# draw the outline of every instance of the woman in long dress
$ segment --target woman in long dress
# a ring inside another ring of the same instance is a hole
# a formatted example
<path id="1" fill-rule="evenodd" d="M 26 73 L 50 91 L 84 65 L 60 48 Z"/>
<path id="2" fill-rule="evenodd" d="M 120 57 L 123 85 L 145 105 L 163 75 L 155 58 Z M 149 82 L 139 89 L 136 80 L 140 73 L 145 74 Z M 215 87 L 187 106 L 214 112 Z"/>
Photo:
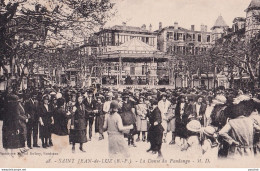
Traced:
<path id="1" fill-rule="evenodd" d="M 99 140 L 103 140 L 104 138 L 103 132 L 103 128 L 105 116 L 105 114 L 103 110 L 102 96 L 97 96 L 96 99 L 97 97 L 97 102 L 95 106 L 96 110 L 95 125 L 95 132 L 98 133 L 99 133 Z"/>
<path id="2" fill-rule="evenodd" d="M 75 144 L 78 143 L 80 144 L 80 148 L 79 148 L 82 152 L 86 152 L 83 148 L 83 143 L 85 143 L 87 142 L 86 131 L 86 121 L 85 106 L 82 102 L 84 97 L 80 96 L 79 95 L 76 106 L 74 106 L 73 111 L 75 114 L 72 116 L 71 121 L 71 126 L 69 138 L 71 143 L 72 143 L 72 151 L 74 154 L 75 150 Z"/>
<path id="3" fill-rule="evenodd" d="M 123 126 L 122 120 L 120 115 L 117 113 L 119 108 L 118 103 L 117 101 L 112 101 L 110 107 L 110 114 L 109 114 L 105 116 L 105 120 L 103 128 L 105 130 L 107 130 L 108 135 L 109 155 L 112 158 L 116 158 L 123 157 L 127 158 L 130 157 L 127 145 L 124 139 L 123 131 L 133 129 L 133 125 L 125 126 Z"/>
<path id="4" fill-rule="evenodd" d="M 53 130 L 53 134 L 55 134 L 53 137 L 56 143 L 60 145 L 59 146 L 55 146 L 60 149 L 60 150 L 66 146 L 68 146 L 67 140 L 68 138 L 68 134 L 67 123 L 69 118 L 71 118 L 71 114 L 70 112 L 66 112 L 64 102 L 65 104 L 65 99 L 63 98 L 59 98 L 57 101 L 57 107 L 58 108 L 54 109 L 53 115 L 54 121 Z"/>
<path id="5" fill-rule="evenodd" d="M 146 133 L 147 131 L 147 113 L 148 111 L 147 104 L 144 103 L 144 98 L 145 97 L 141 96 L 139 98 L 139 104 L 136 105 L 136 114 L 137 114 L 136 118 L 136 122 L 138 134 L 137 142 L 140 141 L 140 132 L 142 132 L 142 141 L 146 141 L 145 131 Z"/>
<path id="6" fill-rule="evenodd" d="M 25 122 L 29 120 L 24 116 L 24 112 L 22 112 L 22 108 L 17 95 L 8 95 L 7 98 L 8 102 L 7 103 L 7 112 L 4 113 L 3 118 L 2 136 L 3 148 L 7 150 L 7 149 L 11 149 L 11 154 L 13 154 L 15 148 L 16 150 L 21 149 L 25 147 L 26 133 L 26 129 L 24 129 Z"/>

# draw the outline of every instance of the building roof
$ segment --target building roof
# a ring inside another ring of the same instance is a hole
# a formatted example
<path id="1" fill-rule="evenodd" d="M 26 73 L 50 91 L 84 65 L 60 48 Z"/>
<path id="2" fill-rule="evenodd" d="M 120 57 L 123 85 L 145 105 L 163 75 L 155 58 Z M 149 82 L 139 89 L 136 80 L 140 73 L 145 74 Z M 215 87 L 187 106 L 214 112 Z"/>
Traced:
<path id="1" fill-rule="evenodd" d="M 174 29 L 174 26 L 167 26 L 169 27 L 165 27 L 160 30 L 153 31 L 156 32 L 157 32 L 157 33 L 162 31 L 166 29 Z M 187 29 L 186 28 L 180 27 L 179 27 L 178 26 L 178 30 L 186 32 L 192 31 Z"/>
<path id="2" fill-rule="evenodd" d="M 259 9 L 260 7 L 260 0 L 252 0 L 250 4 L 246 10 L 245 9 L 246 12 L 253 9 Z"/>
<path id="3" fill-rule="evenodd" d="M 223 17 L 220 15 L 217 19 L 213 27 L 212 26 L 212 30 L 216 28 L 229 27 L 226 23 Z"/>
<path id="4" fill-rule="evenodd" d="M 141 52 L 139 51 L 144 52 L 154 52 L 158 51 L 157 49 L 151 46 L 150 46 L 147 44 L 136 38 L 134 38 L 130 40 L 119 46 L 114 50 L 119 51 L 130 51 Z"/>
<path id="5" fill-rule="evenodd" d="M 119 59 L 119 55 L 120 56 L 126 60 L 132 61 L 145 60 L 149 60 L 154 57 L 155 58 L 163 60 L 167 60 L 169 56 L 165 56 L 164 53 L 161 52 L 155 48 L 147 44 L 136 38 L 134 38 L 130 40 L 119 46 L 114 48 L 113 51 L 110 51 L 98 56 L 98 58 L 104 59 L 107 60 Z"/>

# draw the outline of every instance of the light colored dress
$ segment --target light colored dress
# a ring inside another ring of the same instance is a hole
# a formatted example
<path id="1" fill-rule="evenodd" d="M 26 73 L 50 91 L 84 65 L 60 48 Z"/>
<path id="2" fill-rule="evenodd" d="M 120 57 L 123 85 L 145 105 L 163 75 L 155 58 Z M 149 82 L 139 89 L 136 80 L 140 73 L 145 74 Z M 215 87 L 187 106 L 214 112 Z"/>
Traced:
<path id="1" fill-rule="evenodd" d="M 231 146 L 229 147 L 228 156 L 229 158 L 238 159 L 252 157 L 254 156 L 253 147 L 254 129 L 253 125 L 253 121 L 252 119 L 248 117 L 241 116 L 237 118 L 229 120 L 227 124 L 220 130 L 219 135 L 224 137 L 224 138 Z M 239 143 L 239 145 L 234 145 L 233 142 L 235 141 Z"/>
<path id="2" fill-rule="evenodd" d="M 107 114 L 105 117 L 104 128 L 108 129 L 107 130 L 108 136 L 109 156 L 111 158 L 129 158 L 130 156 L 128 150 L 127 144 L 125 140 L 124 141 L 124 136 L 122 132 L 118 130 L 118 125 L 122 125 L 120 126 L 123 127 L 122 120 L 119 114 L 117 113 L 113 113 L 115 114 Z"/>
<path id="3" fill-rule="evenodd" d="M 136 105 L 136 111 L 137 115 L 136 120 L 137 131 L 147 131 L 147 105 L 143 103 L 139 103 L 141 104 Z"/>

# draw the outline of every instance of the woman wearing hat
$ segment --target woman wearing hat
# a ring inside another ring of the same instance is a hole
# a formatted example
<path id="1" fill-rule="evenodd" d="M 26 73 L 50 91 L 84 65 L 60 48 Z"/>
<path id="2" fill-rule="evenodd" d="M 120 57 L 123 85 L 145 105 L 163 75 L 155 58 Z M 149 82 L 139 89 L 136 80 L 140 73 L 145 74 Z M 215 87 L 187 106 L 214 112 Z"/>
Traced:
<path id="1" fill-rule="evenodd" d="M 162 157 L 161 149 L 163 136 L 164 129 L 162 125 L 161 126 L 162 120 L 161 111 L 159 110 L 158 105 L 158 101 L 155 99 L 151 99 L 151 103 L 152 107 L 151 113 L 149 116 L 149 120 L 151 125 L 148 131 L 148 139 L 150 143 L 150 148 L 146 151 L 148 152 L 152 151 L 154 155 L 155 154 L 158 152 L 158 157 Z"/>
<path id="2" fill-rule="evenodd" d="M 71 113 L 71 117 L 72 116 L 74 115 L 73 108 L 76 104 L 77 97 L 75 92 L 72 92 L 70 95 L 70 99 L 69 97 L 70 101 L 66 104 L 65 110 L 67 110 L 65 111 Z M 71 122 L 71 118 L 69 118 L 67 124 L 68 122 L 67 127 L 68 131 L 70 131 Z"/>
<path id="3" fill-rule="evenodd" d="M 64 98 L 61 98 L 57 99 L 57 108 L 54 109 L 53 114 L 54 121 L 53 128 L 53 134 L 55 134 L 54 137 L 53 137 L 57 144 L 62 144 L 60 148 L 62 148 L 68 144 L 64 143 L 67 142 L 68 131 L 67 126 L 68 119 L 71 118 L 71 114 L 70 112 L 66 112 L 65 107 L 65 100 Z"/>
<path id="4" fill-rule="evenodd" d="M 208 159 L 212 159 L 210 160 L 214 161 L 218 159 L 219 144 L 217 139 L 218 137 L 217 133 L 215 128 L 211 126 L 208 126 L 204 128 L 203 131 L 205 138 L 202 147 L 202 151 L 204 158 Z"/>
<path id="5" fill-rule="evenodd" d="M 96 96 L 97 102 L 95 105 L 96 114 L 95 119 L 95 132 L 98 133 L 99 133 L 99 140 L 103 140 L 104 138 L 103 131 L 103 127 L 104 123 L 105 113 L 103 111 L 103 104 L 102 102 L 103 96 L 99 95 L 100 96 Z"/>
<path id="6" fill-rule="evenodd" d="M 188 105 L 185 101 L 185 96 L 179 96 L 177 104 L 175 109 L 176 125 L 176 138 L 177 136 L 180 140 L 179 146 L 183 147 L 186 143 L 186 140 L 188 135 L 187 134 L 187 129 L 186 127 L 188 120 L 189 115 L 187 113 Z"/>
<path id="7" fill-rule="evenodd" d="M 122 118 L 123 124 L 125 126 L 131 125 L 133 124 L 135 128 L 136 126 L 136 117 L 134 113 L 135 113 L 135 108 L 133 103 L 129 99 L 129 94 L 125 93 L 124 95 L 123 93 L 123 102 L 121 110 L 122 113 L 120 114 Z M 131 145 L 134 147 L 136 147 L 133 136 L 134 136 L 134 129 L 131 129 L 128 135 L 128 143 L 129 147 Z"/>
<path id="8" fill-rule="evenodd" d="M 70 141 L 72 144 L 72 151 L 74 154 L 75 150 L 75 144 L 77 143 L 81 144 L 80 145 L 79 149 L 83 152 L 87 152 L 83 149 L 83 143 L 85 143 L 87 142 L 86 129 L 87 124 L 86 121 L 86 116 L 87 118 L 85 111 L 86 110 L 85 105 L 81 102 L 83 102 L 83 97 L 81 96 L 79 96 L 77 100 L 77 104 L 73 108 L 74 115 L 72 117 L 71 121 L 70 138 L 69 136 Z"/>
<path id="9" fill-rule="evenodd" d="M 40 136 L 42 143 L 42 147 L 45 148 L 50 147 L 51 130 L 51 126 L 54 122 L 52 115 L 51 106 L 49 104 L 49 97 L 48 95 L 44 95 L 43 98 L 43 103 L 39 105 L 39 113 L 40 131 Z"/>
<path id="10" fill-rule="evenodd" d="M 105 120 L 103 128 L 106 132 L 106 129 L 108 134 L 109 152 L 109 156 L 112 158 L 119 158 L 123 157 L 126 158 L 130 157 L 128 150 L 127 145 L 124 139 L 123 132 L 124 131 L 128 130 L 133 129 L 133 125 L 132 124 L 128 126 L 123 126 L 122 120 L 120 115 L 116 112 L 118 112 L 119 105 L 118 107 L 118 102 L 114 100 L 114 101 L 111 102 L 110 109 L 111 110 L 110 114 L 105 116 Z"/>
<path id="11" fill-rule="evenodd" d="M 140 141 L 140 132 L 142 132 L 142 141 L 145 142 L 146 140 L 145 132 L 147 132 L 147 114 L 148 110 L 147 106 L 144 102 L 144 96 L 140 96 L 139 99 L 139 104 L 136 105 L 136 114 L 137 114 L 136 118 L 136 122 L 138 134 L 137 142 Z"/>
<path id="12" fill-rule="evenodd" d="M 158 108 L 160 109 L 162 117 L 162 125 L 164 129 L 164 135 L 163 142 L 166 143 L 167 129 L 167 123 L 168 119 L 167 118 L 169 107 L 171 106 L 171 102 L 168 100 L 167 99 L 167 95 L 164 91 L 161 95 L 161 99 L 158 103 Z"/>
<path id="13" fill-rule="evenodd" d="M 191 120 L 187 125 L 186 127 L 188 131 L 189 136 L 188 136 L 187 140 L 187 144 L 181 149 L 183 150 L 181 151 L 186 150 L 188 155 L 194 157 L 194 156 L 199 157 L 201 157 L 202 153 L 201 145 L 200 143 L 201 125 L 199 121 L 195 120 Z"/>
<path id="14" fill-rule="evenodd" d="M 19 101 L 19 97 L 16 95 L 8 95 L 7 98 L 7 112 L 4 113 L 3 119 L 2 136 L 3 148 L 6 149 L 11 149 L 11 153 L 12 153 L 14 148 L 15 149 L 24 148 L 25 146 L 25 141 L 26 135 L 24 136 L 25 131 L 23 125 L 20 123 L 26 123 L 24 122 L 28 121 L 26 117 L 23 116 L 24 112 L 22 112 L 20 106 Z"/>

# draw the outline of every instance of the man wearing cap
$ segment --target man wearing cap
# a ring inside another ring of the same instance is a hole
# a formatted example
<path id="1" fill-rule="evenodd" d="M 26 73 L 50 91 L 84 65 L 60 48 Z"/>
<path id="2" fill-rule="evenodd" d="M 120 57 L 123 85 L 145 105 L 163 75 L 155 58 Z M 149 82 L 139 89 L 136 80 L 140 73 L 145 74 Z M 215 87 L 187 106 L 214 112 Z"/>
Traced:
<path id="1" fill-rule="evenodd" d="M 84 99 L 83 104 L 84 104 L 86 108 L 87 122 L 86 122 L 89 127 L 89 141 L 91 141 L 92 135 L 92 131 L 94 119 L 95 113 L 95 101 L 93 95 L 93 91 L 89 89 L 88 92 L 88 96 Z"/>
<path id="2" fill-rule="evenodd" d="M 163 142 L 166 143 L 167 129 L 167 113 L 169 108 L 171 104 L 171 102 L 167 100 L 167 96 L 166 93 L 163 92 L 161 95 L 161 99 L 158 103 L 158 107 L 161 113 L 162 117 L 162 125 L 164 129 L 164 135 Z"/>
<path id="3" fill-rule="evenodd" d="M 39 105 L 38 112 L 39 110 L 39 114 L 40 130 L 40 137 L 42 141 L 42 147 L 45 148 L 50 147 L 51 129 L 51 124 L 55 123 L 54 122 L 52 115 L 51 106 L 50 108 L 49 101 L 49 97 L 48 95 L 44 95 L 43 98 L 43 103 Z"/>
<path id="4" fill-rule="evenodd" d="M 27 125 L 27 146 L 30 148 L 32 148 L 31 143 L 31 136 L 33 136 L 33 147 L 40 147 L 38 144 L 38 136 L 39 120 L 39 116 L 38 111 L 39 103 L 37 99 L 37 95 L 36 93 L 32 93 L 31 96 L 32 97 L 28 99 L 25 104 L 25 111 L 28 116 L 29 119 Z"/>

